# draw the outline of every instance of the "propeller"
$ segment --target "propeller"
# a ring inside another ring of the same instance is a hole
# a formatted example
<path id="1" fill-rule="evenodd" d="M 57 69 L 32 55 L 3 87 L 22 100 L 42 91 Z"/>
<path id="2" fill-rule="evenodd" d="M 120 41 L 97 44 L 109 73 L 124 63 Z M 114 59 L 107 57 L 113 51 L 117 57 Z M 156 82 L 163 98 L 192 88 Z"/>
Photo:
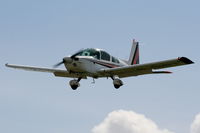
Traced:
<path id="1" fill-rule="evenodd" d="M 78 51 L 74 54 L 72 56 L 63 58 L 64 59 L 60 62 L 54 65 L 53 67 L 56 68 L 63 64 L 67 64 L 71 63 L 75 60 L 76 61 L 80 59 L 76 57 L 83 49 L 82 49 Z"/>
<path id="2" fill-rule="evenodd" d="M 62 58 L 64 59 L 60 62 L 54 65 L 53 67 L 56 68 L 65 63 L 68 64 L 73 62 L 74 58 L 75 57 L 71 58 L 73 57 L 64 57 L 66 58 Z"/>

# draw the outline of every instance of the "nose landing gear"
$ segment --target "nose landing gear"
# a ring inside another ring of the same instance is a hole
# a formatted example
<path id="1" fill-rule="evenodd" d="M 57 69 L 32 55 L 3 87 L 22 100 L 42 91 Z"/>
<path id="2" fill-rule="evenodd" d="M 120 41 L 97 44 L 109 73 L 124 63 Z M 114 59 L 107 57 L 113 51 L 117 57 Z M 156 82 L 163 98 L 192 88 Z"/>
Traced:
<path id="1" fill-rule="evenodd" d="M 76 79 L 78 80 L 75 79 L 70 81 L 69 83 L 72 89 L 75 90 L 80 86 L 79 80 L 80 82 L 81 78 Z"/>

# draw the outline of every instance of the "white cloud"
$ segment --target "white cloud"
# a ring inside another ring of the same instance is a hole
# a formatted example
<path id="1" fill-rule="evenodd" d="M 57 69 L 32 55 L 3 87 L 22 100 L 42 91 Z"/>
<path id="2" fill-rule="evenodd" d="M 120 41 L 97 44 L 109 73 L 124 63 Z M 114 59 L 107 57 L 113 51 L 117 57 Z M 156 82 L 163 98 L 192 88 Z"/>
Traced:
<path id="1" fill-rule="evenodd" d="M 108 115 L 103 122 L 96 126 L 92 129 L 92 133 L 174 133 L 166 129 L 161 129 L 151 120 L 145 117 L 144 115 L 138 114 L 132 111 L 128 111 L 120 110 L 118 111 L 114 111 L 109 114 Z M 193 132 L 196 133 L 200 133 L 198 132 Z"/>
<path id="2" fill-rule="evenodd" d="M 192 124 L 191 127 L 191 133 L 200 133 L 200 114 L 198 114 L 195 118 L 195 119 Z"/>

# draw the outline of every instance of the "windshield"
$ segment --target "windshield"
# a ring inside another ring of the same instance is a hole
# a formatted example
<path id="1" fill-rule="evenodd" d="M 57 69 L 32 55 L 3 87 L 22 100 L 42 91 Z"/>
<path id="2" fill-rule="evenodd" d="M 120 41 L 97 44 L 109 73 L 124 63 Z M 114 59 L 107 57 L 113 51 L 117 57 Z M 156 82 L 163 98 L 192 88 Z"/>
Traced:
<path id="1" fill-rule="evenodd" d="M 77 53 L 76 56 L 91 56 L 97 59 L 100 59 L 100 52 L 98 50 L 94 49 L 87 49 L 83 50 Z"/>

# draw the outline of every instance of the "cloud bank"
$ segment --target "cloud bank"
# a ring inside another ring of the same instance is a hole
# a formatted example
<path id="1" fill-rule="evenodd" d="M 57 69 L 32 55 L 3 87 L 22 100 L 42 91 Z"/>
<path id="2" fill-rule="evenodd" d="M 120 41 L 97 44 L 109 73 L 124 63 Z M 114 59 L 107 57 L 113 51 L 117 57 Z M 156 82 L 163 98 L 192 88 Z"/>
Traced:
<path id="1" fill-rule="evenodd" d="M 191 125 L 191 133 L 200 133 L 200 114 L 198 114 L 195 118 L 195 119 Z"/>
<path id="2" fill-rule="evenodd" d="M 108 114 L 108 115 L 100 124 L 96 126 L 92 129 L 92 133 L 175 133 L 166 129 L 160 129 L 155 122 L 145 117 L 144 115 L 136 113 L 132 111 L 118 110 L 119 111 L 114 111 Z M 200 133 L 200 112 L 195 118 L 191 125 L 190 129 L 190 133 Z"/>
<path id="3" fill-rule="evenodd" d="M 96 126 L 92 129 L 92 133 L 175 133 L 166 129 L 160 129 L 156 124 L 156 123 L 151 120 L 147 118 L 143 115 L 142 114 L 138 114 L 132 111 L 118 110 L 120 111 L 114 111 L 109 114 L 108 115 L 104 120 L 103 122 Z M 198 132 L 193 132 L 196 133 Z M 198 133 L 200 133 L 199 131 Z"/>

